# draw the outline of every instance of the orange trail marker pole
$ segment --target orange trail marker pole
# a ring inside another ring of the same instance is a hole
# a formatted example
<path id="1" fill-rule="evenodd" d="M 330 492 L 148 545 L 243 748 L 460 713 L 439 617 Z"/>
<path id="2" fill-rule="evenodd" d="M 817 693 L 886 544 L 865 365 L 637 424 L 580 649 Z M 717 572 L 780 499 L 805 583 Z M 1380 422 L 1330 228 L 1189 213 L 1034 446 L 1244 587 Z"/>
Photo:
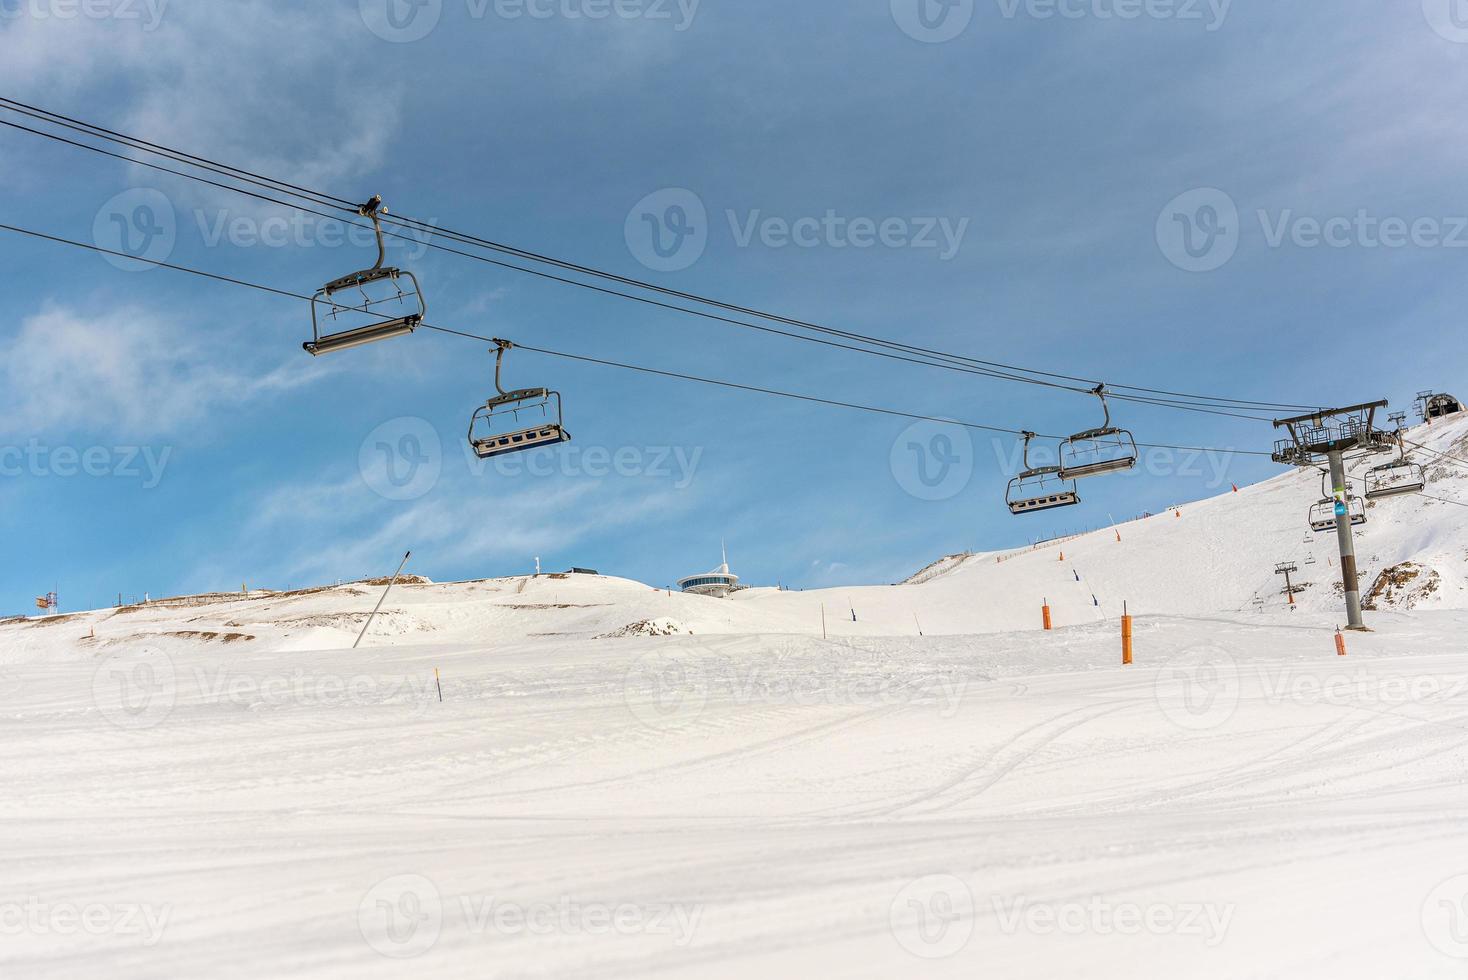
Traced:
<path id="1" fill-rule="evenodd" d="M 1048 604 L 1048 598 L 1042 608 L 1044 630 L 1049 631 L 1053 630 L 1053 626 L 1051 608 Z"/>
<path id="2" fill-rule="evenodd" d="M 1124 602 L 1124 613 L 1122 620 L 1123 665 L 1133 665 L 1133 619 L 1127 611 L 1127 603 Z"/>
<path id="3" fill-rule="evenodd" d="M 1347 651 L 1346 642 L 1342 632 L 1338 629 L 1335 636 L 1335 643 L 1338 655 L 1342 657 L 1347 656 Z"/>

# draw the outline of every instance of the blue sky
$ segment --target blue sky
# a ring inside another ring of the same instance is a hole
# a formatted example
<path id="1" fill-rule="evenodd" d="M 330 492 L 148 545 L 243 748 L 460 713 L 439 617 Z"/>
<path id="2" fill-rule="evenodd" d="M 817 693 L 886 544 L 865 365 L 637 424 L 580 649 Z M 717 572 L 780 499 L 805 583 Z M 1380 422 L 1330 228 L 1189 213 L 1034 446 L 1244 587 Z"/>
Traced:
<path id="1" fill-rule="evenodd" d="M 1468 86 L 1468 14 L 1438 0 L 1315 4 L 1174 0 L 975 0 L 918 14 L 917 1 L 444 0 L 412 8 L 403 0 L 300 4 L 0 0 L 0 93 L 349 198 L 381 193 L 395 212 L 686 290 L 870 334 L 1103 381 L 1274 401 L 1332 403 L 1388 396 L 1403 410 L 1419 388 L 1463 389 L 1460 333 L 1468 203 L 1460 189 L 1468 144 L 1456 123 Z M 1151 455 L 1139 473 L 1084 485 L 1084 507 L 1018 520 L 1001 503 L 1015 440 L 959 431 L 908 431 L 909 422 L 516 353 L 509 381 L 560 389 L 575 443 L 526 470 L 526 460 L 476 471 L 463 452 L 468 417 L 492 386 L 486 345 L 426 333 L 316 361 L 299 350 L 311 327 L 305 305 L 156 270 L 122 270 L 99 255 L 0 234 L 7 313 L 0 325 L 0 611 L 17 611 L 55 585 L 66 609 L 197 590 L 306 584 L 384 572 L 410 547 L 416 572 L 445 580 L 583 565 L 660 584 L 716 564 L 721 537 L 747 580 L 804 587 L 897 580 L 945 552 L 1004 547 L 1197 498 L 1278 472 L 1267 459 Z M 1051 433 L 1088 429 L 1100 414 L 1088 398 L 802 344 L 594 294 L 414 246 L 391 254 L 423 279 L 434 323 L 550 348 L 917 413 Z M 147 203 L 170 261 L 305 292 L 372 261 L 369 247 L 273 206 L 4 130 L 4 222 L 105 245 Z M 1274 438 L 1268 424 L 1121 404 L 1115 414 L 1145 442 L 1262 449 Z M 641 213 L 667 214 L 670 202 L 695 206 L 695 249 L 662 263 L 638 235 Z M 378 444 L 422 450 L 428 468 L 406 495 L 386 480 Z M 940 487 L 923 486 L 916 450 L 945 433 L 959 464 Z"/>

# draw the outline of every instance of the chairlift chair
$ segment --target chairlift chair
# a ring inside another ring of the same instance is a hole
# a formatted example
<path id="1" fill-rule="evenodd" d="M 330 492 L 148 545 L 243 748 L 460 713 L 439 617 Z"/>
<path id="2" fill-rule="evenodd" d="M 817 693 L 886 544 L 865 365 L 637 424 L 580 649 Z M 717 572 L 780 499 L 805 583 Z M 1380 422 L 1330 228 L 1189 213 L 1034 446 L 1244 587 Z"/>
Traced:
<path id="1" fill-rule="evenodd" d="M 1425 467 L 1413 462 L 1405 453 L 1405 446 L 1398 431 L 1396 438 L 1400 452 L 1397 460 L 1370 468 L 1366 474 L 1366 499 L 1372 501 L 1422 492 L 1427 484 Z"/>
<path id="2" fill-rule="evenodd" d="M 1099 385 L 1092 393 L 1100 400 L 1104 414 L 1104 421 L 1101 427 L 1078 433 L 1061 443 L 1061 458 L 1060 475 L 1063 480 L 1075 480 L 1130 470 L 1136 466 L 1139 458 L 1136 444 L 1131 432 L 1112 425 L 1104 385 Z"/>
<path id="3" fill-rule="evenodd" d="M 1337 522 L 1335 511 L 1336 503 L 1335 498 L 1326 498 L 1319 501 L 1312 506 L 1309 516 L 1309 524 L 1312 530 L 1319 532 L 1335 530 Z M 1360 526 L 1369 523 L 1363 498 L 1352 495 L 1349 499 L 1348 512 L 1352 526 Z"/>
<path id="4" fill-rule="evenodd" d="M 412 272 L 384 266 L 385 246 L 379 215 L 387 211 L 379 195 L 358 208 L 359 215 L 372 219 L 378 253 L 375 266 L 339 278 L 321 287 L 312 298 L 313 340 L 303 343 L 304 349 L 314 356 L 353 348 L 415 332 L 426 315 L 426 305 L 419 282 Z"/>
<path id="5" fill-rule="evenodd" d="M 486 459 L 570 441 L 571 435 L 564 429 L 560 393 L 544 388 L 525 389 L 508 392 L 501 385 L 501 372 L 505 354 L 515 346 L 509 341 L 496 339 L 495 387 L 499 393 L 477 409 L 470 422 L 469 442 L 477 457 Z M 522 424 L 521 414 L 539 415 L 538 424 L 527 427 Z"/>
<path id="6" fill-rule="evenodd" d="M 1063 476 L 1061 466 L 1035 467 L 1030 464 L 1029 452 L 1030 444 L 1038 436 L 1031 432 L 1024 432 L 1024 470 L 1009 483 L 1006 499 L 1009 508 L 1014 515 L 1039 512 L 1077 505 L 1081 502 L 1074 481 Z"/>

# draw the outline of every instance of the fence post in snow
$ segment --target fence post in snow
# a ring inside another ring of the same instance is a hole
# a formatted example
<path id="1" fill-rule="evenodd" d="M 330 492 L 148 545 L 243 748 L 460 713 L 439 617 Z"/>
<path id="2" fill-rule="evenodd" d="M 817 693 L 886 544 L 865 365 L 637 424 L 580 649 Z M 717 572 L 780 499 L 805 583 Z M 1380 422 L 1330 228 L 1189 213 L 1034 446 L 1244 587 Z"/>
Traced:
<path id="1" fill-rule="evenodd" d="M 1129 613 L 1127 604 L 1124 600 L 1124 613 L 1122 622 L 1123 665 L 1133 665 L 1133 620 Z"/>

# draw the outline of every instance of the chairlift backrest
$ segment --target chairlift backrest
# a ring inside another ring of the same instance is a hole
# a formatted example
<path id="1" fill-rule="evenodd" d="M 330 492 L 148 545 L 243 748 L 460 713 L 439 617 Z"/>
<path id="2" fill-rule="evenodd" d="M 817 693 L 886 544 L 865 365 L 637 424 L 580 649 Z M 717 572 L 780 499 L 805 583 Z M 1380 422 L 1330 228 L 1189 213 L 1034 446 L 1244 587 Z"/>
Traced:
<path id="1" fill-rule="evenodd" d="M 378 251 L 376 263 L 370 268 L 353 272 L 333 280 L 318 289 L 311 302 L 313 339 L 302 345 L 312 356 L 348 349 L 414 332 L 426 316 L 426 305 L 420 284 L 412 272 L 385 266 L 385 245 L 379 216 L 386 211 L 379 195 L 360 207 L 357 213 L 372 220 Z"/>
<path id="2" fill-rule="evenodd" d="M 471 418 L 468 437 L 471 448 L 479 458 L 486 459 L 570 441 L 571 435 L 564 429 L 560 394 L 547 388 L 522 389 L 508 392 L 502 387 L 501 376 L 505 354 L 514 347 L 509 341 L 496 340 L 495 386 L 498 393 L 479 407 Z M 543 421 L 527 427 L 520 423 L 521 412 L 541 412 Z M 507 418 L 511 426 L 506 429 L 502 425 Z"/>
<path id="3" fill-rule="evenodd" d="M 1006 503 L 1013 515 L 1039 512 L 1077 505 L 1081 502 L 1074 482 L 1063 477 L 1059 466 L 1034 467 L 1030 461 L 1029 453 L 1031 444 L 1038 436 L 1032 432 L 1024 432 L 1024 470 L 1010 482 L 1006 494 Z"/>
<path id="4" fill-rule="evenodd" d="M 1135 440 L 1131 433 L 1112 424 L 1104 385 L 1100 385 L 1090 393 L 1097 396 L 1103 408 L 1104 418 L 1102 426 L 1075 434 L 1061 443 L 1061 474 L 1064 479 L 1074 480 L 1126 471 L 1136 467 L 1139 457 Z"/>

